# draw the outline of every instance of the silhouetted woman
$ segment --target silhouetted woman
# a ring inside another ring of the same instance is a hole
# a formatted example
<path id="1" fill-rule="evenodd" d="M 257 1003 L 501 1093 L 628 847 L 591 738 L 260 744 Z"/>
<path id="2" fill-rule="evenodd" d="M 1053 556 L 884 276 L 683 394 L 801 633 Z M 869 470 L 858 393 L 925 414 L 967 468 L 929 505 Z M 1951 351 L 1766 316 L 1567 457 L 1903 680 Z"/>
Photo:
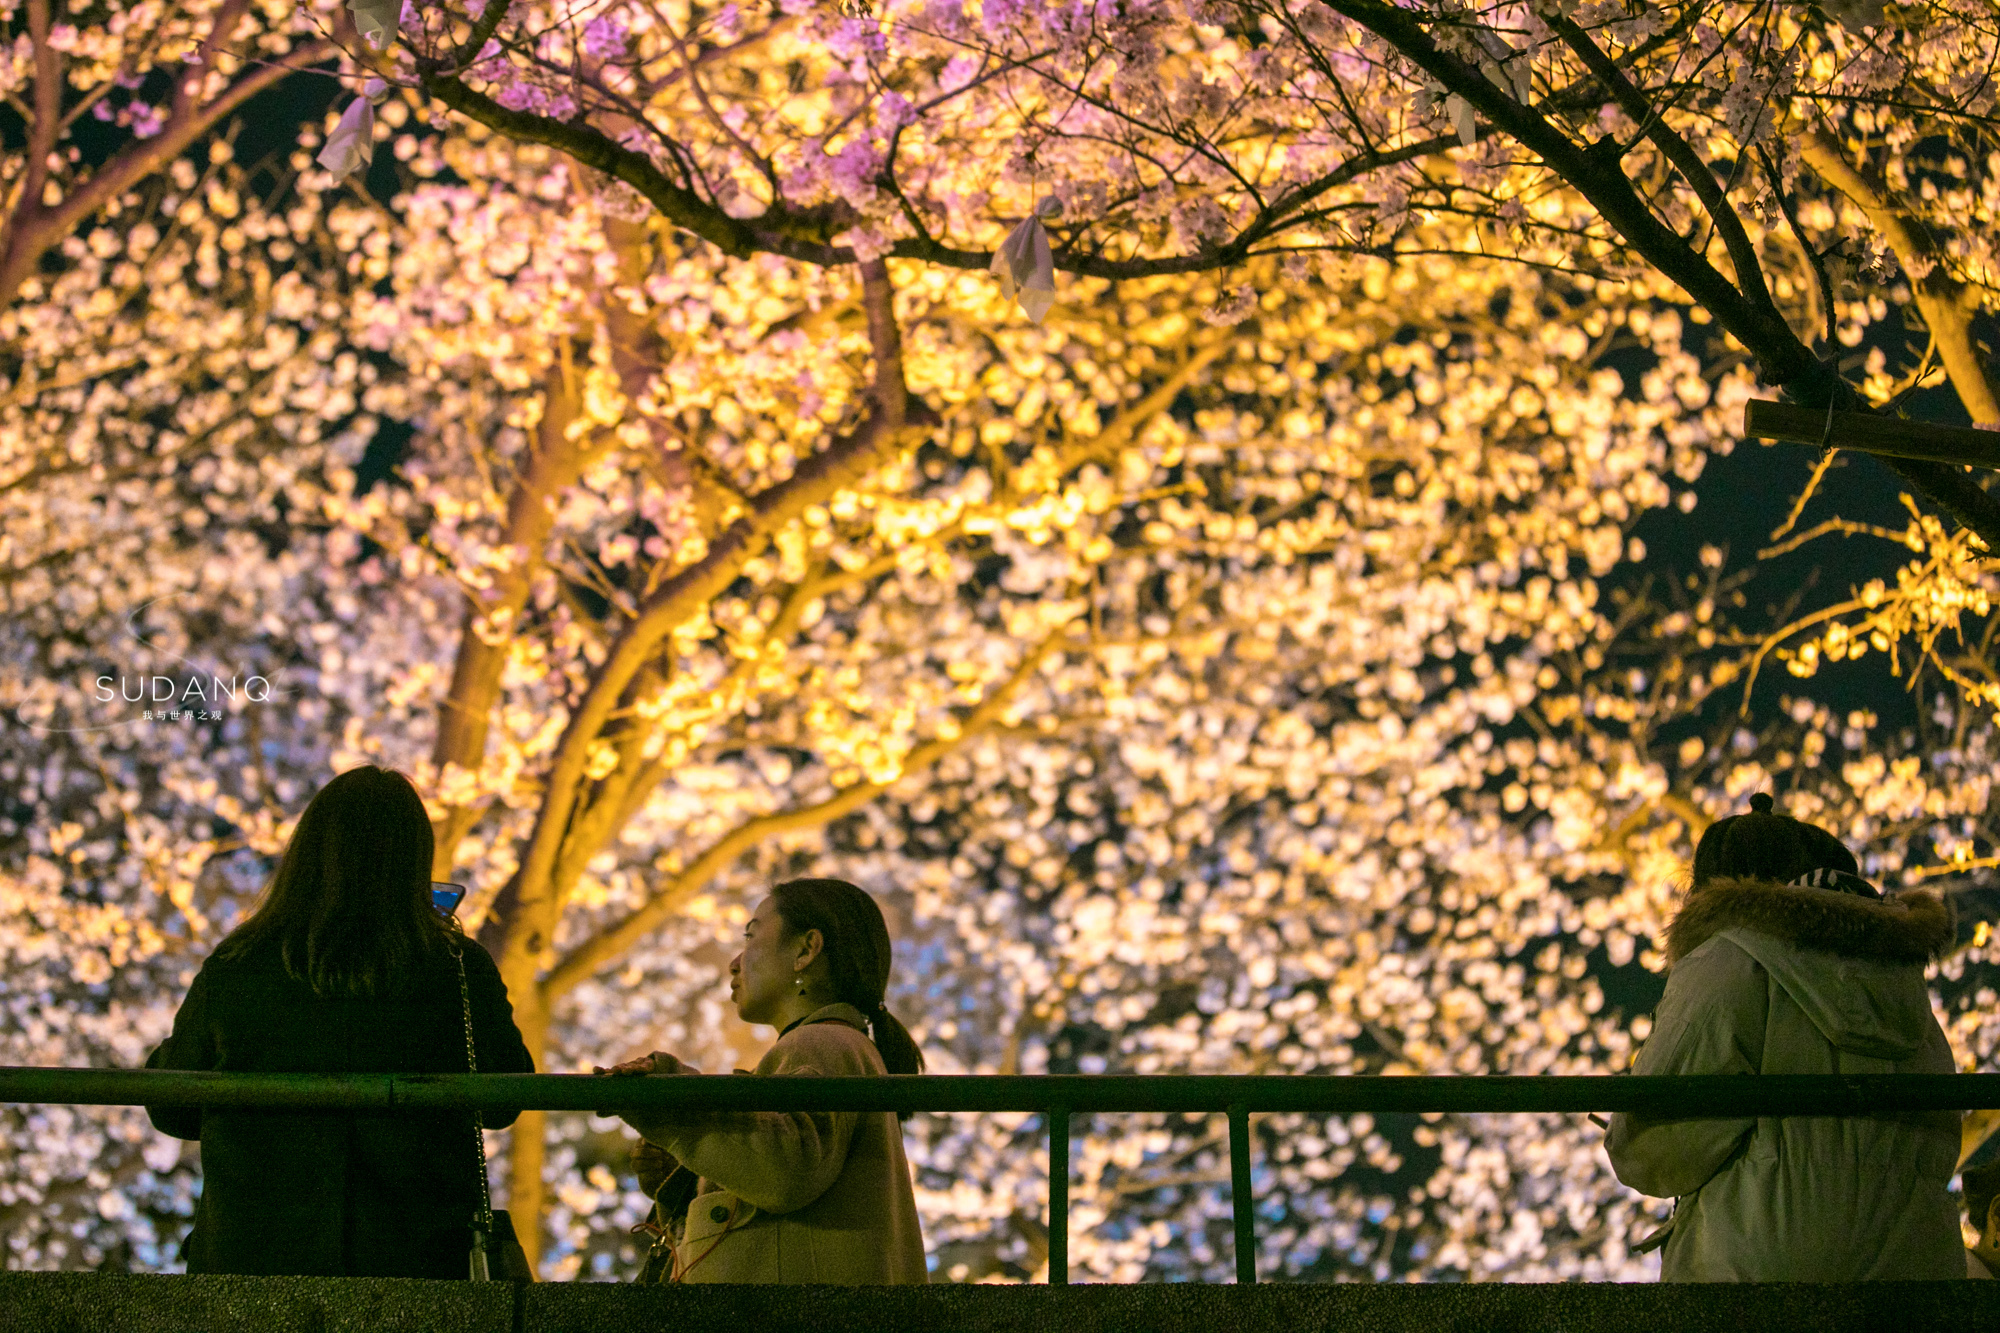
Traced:
<path id="1" fill-rule="evenodd" d="M 929 1278 L 898 1117 L 890 1112 L 666 1113 L 624 1114 L 640 1135 L 701 1177 L 679 1232 L 671 1281 L 734 1283 L 922 1284 Z M 919 1048 L 883 1002 L 891 971 L 891 942 L 881 911 L 866 891 L 839 879 L 803 879 L 777 885 L 746 924 L 743 950 L 731 963 L 730 995 L 745 1022 L 778 1026 L 780 1038 L 754 1071 L 759 1076 L 918 1074 L 923 1063 Z M 673 1056 L 657 1052 L 598 1073 L 670 1075 L 696 1073 Z"/>
<path id="2" fill-rule="evenodd" d="M 1937 894 L 1918 890 L 1886 899 L 1862 877 L 1850 851 L 1823 829 L 1772 812 L 1772 797 L 1759 793 L 1748 813 L 1715 822 L 1696 845 L 1692 889 L 1667 934 L 1671 971 L 1652 1033 L 1633 1067 L 1638 1074 L 1950 1074 L 1954 1059 L 1930 1006 L 1923 970 L 1955 937 L 1950 911 Z M 1800 1116 L 1663 1120 L 1620 1114 L 1612 1118 L 1606 1146 L 1618 1178 L 1647 1195 L 1678 1199 L 1663 1253 L 1663 1281 L 1837 1282 L 1961 1278 L 1967 1272 L 1955 1207 L 1947 1191 L 1960 1149 L 1959 1116 L 1950 1112 L 1838 1117 Z"/>
<path id="3" fill-rule="evenodd" d="M 434 836 L 422 800 L 407 778 L 391 770 L 362 766 L 333 778 L 307 805 L 258 909 L 219 944 L 193 980 L 168 1040 L 147 1061 L 152 1068 L 276 1072 L 465 1072 L 468 1058 L 456 949 L 463 959 L 480 1072 L 532 1072 L 532 1062 L 512 1018 L 507 992 L 489 955 L 433 904 L 430 880 Z M 189 1273 L 466 1278 L 479 1168 L 469 1113 L 307 1113 L 188 1108 L 148 1108 L 154 1124 L 168 1134 L 201 1141 L 203 1186 L 185 1253 Z M 488 1112 L 489 1127 L 512 1121 Z"/>

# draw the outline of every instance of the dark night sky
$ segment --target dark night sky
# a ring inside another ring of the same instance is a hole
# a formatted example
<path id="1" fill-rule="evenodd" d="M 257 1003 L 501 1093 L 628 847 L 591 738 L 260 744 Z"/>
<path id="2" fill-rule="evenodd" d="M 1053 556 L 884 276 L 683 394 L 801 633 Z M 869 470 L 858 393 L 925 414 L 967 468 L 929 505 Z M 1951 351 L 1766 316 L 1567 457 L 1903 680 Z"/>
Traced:
<path id="1" fill-rule="evenodd" d="M 1731 569 L 1754 561 L 1807 483 L 1818 455 L 1811 447 L 1739 440 L 1729 456 L 1711 456 L 1695 487 L 1698 502 L 1692 512 L 1652 511 L 1634 527 L 1647 546 L 1647 566 L 1660 571 L 1693 572 L 1703 543 L 1725 547 Z M 1750 604 L 1737 614 L 1743 627 L 1761 629 L 1777 624 L 1783 604 L 1803 588 L 1800 614 L 1846 598 L 1851 589 L 1879 576 L 1893 583 L 1895 571 L 1911 556 L 1906 549 L 1872 537 L 1825 536 L 1790 554 L 1762 563 L 1745 588 Z M 1753 714 L 1776 708 L 1781 695 L 1808 694 L 1844 711 L 1871 708 L 1886 726 L 1903 726 L 1915 722 L 1916 698 L 1891 676 L 1887 655 L 1873 652 L 1858 662 L 1823 663 L 1815 677 L 1802 681 L 1768 661 L 1752 696 Z M 1909 486 L 1884 464 L 1866 454 L 1841 453 L 1830 468 L 1794 530 L 1799 532 L 1834 515 L 1902 530 L 1910 517 L 1897 498 Z M 1946 402 L 1912 403 L 1910 414 L 1945 424 L 1965 424 L 1965 416 L 1946 389 Z"/>

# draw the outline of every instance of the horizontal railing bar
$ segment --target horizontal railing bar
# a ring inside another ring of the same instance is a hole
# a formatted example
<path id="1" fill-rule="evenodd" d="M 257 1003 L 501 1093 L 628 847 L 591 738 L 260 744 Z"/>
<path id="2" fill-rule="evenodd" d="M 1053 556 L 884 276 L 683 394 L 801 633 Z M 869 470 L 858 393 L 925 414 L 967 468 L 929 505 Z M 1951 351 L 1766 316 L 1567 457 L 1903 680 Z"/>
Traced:
<path id="1" fill-rule="evenodd" d="M 794 1077 L 687 1076 L 651 1078 L 545 1074 L 330 1074 L 0 1067 L 0 1103 L 196 1106 L 278 1110 L 796 1111 L 1040 1112 L 1061 1105 L 1074 1114 L 1093 1112 L 1219 1112 L 1236 1103 L 1258 1112 L 1570 1113 L 1623 1111 L 1682 1118 L 1787 1115 L 1846 1115 L 2000 1107 L 2000 1074 L 1890 1075 L 1509 1076 L 1133 1075 Z"/>

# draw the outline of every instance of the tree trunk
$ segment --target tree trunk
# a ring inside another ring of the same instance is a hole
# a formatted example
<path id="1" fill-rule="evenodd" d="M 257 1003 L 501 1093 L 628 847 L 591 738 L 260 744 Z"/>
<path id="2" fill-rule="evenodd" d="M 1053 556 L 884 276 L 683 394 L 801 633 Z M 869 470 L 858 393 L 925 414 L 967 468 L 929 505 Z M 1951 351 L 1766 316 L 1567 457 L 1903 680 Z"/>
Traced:
<path id="1" fill-rule="evenodd" d="M 543 1252 L 543 1220 L 545 1208 L 546 1111 L 528 1110 L 521 1113 L 511 1129 L 509 1149 L 510 1168 L 506 1202 L 516 1232 L 526 1255 L 530 1271 L 538 1274 Z M 544 1070 L 548 1031 L 547 1018 L 532 984 L 519 988 L 509 985 L 509 993 L 514 999 L 515 1019 L 537 1071 Z"/>
<path id="2" fill-rule="evenodd" d="M 512 1128 L 509 1153 L 510 1170 L 507 1205 L 513 1225 L 527 1258 L 529 1271 L 539 1276 L 543 1249 L 542 1223 L 544 1215 L 546 1190 L 543 1174 L 545 1162 L 546 1111 L 523 1111 Z"/>
<path id="3" fill-rule="evenodd" d="M 431 757 L 441 779 L 452 765 L 477 773 L 484 763 L 488 731 L 519 618 L 526 610 L 563 494 L 574 484 L 597 451 L 570 437 L 570 427 L 582 410 L 580 378 L 567 354 L 551 363 L 543 384 L 542 411 L 527 458 L 509 499 L 500 545 L 517 548 L 521 559 L 508 570 L 495 574 L 489 587 L 479 594 L 467 593 L 451 684 L 439 708 L 438 727 Z M 485 801 L 447 807 L 435 820 L 434 878 L 451 878 L 458 844 L 484 813 Z"/>

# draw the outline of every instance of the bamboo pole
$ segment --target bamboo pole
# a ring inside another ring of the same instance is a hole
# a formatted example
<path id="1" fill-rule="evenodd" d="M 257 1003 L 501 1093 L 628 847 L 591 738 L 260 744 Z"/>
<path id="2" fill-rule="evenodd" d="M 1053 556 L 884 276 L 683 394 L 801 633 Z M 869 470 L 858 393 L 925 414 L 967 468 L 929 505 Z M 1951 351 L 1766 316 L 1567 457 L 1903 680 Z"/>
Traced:
<path id="1" fill-rule="evenodd" d="M 1744 434 L 1748 437 L 1858 451 L 1881 456 L 2000 469 L 2000 433 L 1849 411 L 1834 411 L 1752 399 L 1746 406 Z"/>

